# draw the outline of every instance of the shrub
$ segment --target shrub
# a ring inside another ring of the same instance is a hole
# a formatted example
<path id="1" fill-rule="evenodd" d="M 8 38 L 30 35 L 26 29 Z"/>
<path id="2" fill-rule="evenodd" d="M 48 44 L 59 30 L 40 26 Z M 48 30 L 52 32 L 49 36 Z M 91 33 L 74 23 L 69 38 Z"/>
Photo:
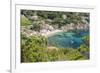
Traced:
<path id="1" fill-rule="evenodd" d="M 45 56 L 46 57 L 45 53 L 44 53 L 46 49 L 44 48 L 46 48 L 45 43 L 46 45 L 46 39 L 44 37 L 40 36 L 33 36 L 24 38 L 23 37 L 22 35 L 21 46 L 21 62 L 33 62 L 46 61 L 46 60 Z M 23 36 L 25 37 L 25 35 Z"/>
<path id="2" fill-rule="evenodd" d="M 82 38 L 86 46 L 87 45 L 89 47 L 90 38 L 89 37 L 91 36 L 88 35 L 86 36 L 85 36 Z"/>
<path id="3" fill-rule="evenodd" d="M 21 15 L 21 25 L 24 26 L 31 25 L 32 24 L 30 20 L 26 17 L 23 15 Z"/>

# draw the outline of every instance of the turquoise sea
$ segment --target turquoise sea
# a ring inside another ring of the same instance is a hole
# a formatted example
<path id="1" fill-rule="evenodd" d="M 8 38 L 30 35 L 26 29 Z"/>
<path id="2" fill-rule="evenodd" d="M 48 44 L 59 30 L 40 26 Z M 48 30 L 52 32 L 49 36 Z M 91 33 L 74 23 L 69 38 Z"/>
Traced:
<path id="1" fill-rule="evenodd" d="M 53 35 L 49 37 L 48 38 L 48 45 L 50 46 L 54 46 L 60 48 L 76 48 L 80 47 L 81 44 L 85 44 L 84 43 L 82 39 L 82 37 L 89 35 L 89 31 L 82 31 L 74 32 L 76 31 L 72 31 L 70 32 L 60 32 Z"/>

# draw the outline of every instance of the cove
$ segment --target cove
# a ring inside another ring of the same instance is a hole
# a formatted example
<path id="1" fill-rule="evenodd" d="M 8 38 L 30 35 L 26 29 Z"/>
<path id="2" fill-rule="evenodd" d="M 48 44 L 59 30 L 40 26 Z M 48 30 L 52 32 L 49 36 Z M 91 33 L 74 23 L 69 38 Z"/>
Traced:
<path id="1" fill-rule="evenodd" d="M 48 45 L 50 46 L 54 46 L 60 48 L 76 48 L 80 47 L 80 45 L 84 44 L 82 37 L 87 36 L 85 35 L 89 35 L 89 31 L 80 31 L 74 32 L 70 31 L 72 32 L 62 32 L 56 33 L 53 35 L 48 37 Z"/>

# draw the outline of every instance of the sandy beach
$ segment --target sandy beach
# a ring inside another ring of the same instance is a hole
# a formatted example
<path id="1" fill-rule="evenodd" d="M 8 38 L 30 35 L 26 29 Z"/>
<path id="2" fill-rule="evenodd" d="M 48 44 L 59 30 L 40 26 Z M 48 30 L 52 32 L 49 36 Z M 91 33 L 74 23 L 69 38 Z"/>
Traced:
<path id="1" fill-rule="evenodd" d="M 61 32 L 63 32 L 63 30 L 60 30 L 56 29 L 58 30 L 48 31 L 46 33 L 42 33 L 42 35 L 46 37 L 51 36 L 56 33 Z"/>

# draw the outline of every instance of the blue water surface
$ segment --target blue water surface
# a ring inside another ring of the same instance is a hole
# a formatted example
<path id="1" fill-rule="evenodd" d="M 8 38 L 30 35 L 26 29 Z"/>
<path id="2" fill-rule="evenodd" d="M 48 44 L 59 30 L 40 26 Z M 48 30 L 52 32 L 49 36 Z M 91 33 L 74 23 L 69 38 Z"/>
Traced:
<path id="1" fill-rule="evenodd" d="M 56 34 L 49 37 L 48 38 L 48 42 L 49 46 L 54 46 L 60 48 L 76 48 L 80 47 L 81 44 L 84 44 L 82 37 L 87 36 L 85 35 L 89 35 L 89 31 L 79 31 L 77 32 L 64 32 L 56 33 Z"/>

